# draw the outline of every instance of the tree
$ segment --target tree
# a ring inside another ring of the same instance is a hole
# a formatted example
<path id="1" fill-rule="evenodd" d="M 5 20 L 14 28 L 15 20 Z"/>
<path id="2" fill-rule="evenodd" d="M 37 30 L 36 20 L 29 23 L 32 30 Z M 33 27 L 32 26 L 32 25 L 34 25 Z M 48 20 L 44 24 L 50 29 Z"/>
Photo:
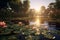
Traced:
<path id="1" fill-rule="evenodd" d="M 29 0 L 22 1 L 24 2 L 22 3 L 21 1 L 17 0 L 15 1 L 10 2 L 10 5 L 12 9 L 16 12 L 18 16 L 16 17 L 24 17 L 28 15 L 26 14 L 29 8 Z"/>
<path id="2" fill-rule="evenodd" d="M 18 12 L 20 8 L 22 5 L 20 4 L 22 4 L 20 0 L 13 0 L 9 2 L 10 7 L 16 12 Z"/>
<path id="3" fill-rule="evenodd" d="M 23 7 L 25 12 L 24 13 L 28 11 L 29 7 L 29 0 L 25 0 L 23 4 Z"/>
<path id="4" fill-rule="evenodd" d="M 43 15 L 46 9 L 45 10 L 45 6 L 41 6 L 41 10 L 40 10 L 42 15 Z"/>
<path id="5" fill-rule="evenodd" d="M 0 14 L 1 18 L 0 19 L 3 18 L 7 19 L 6 18 L 6 17 L 10 18 L 23 17 L 27 16 L 27 14 L 26 14 L 29 8 L 29 1 L 28 0 L 24 1 L 23 2 L 22 4 L 21 0 L 1 0 L 0 3 Z M 2 9 L 3 9 L 3 10 L 2 11 Z M 3 17 L 3 15 L 4 15 L 4 16 Z"/>
<path id="6" fill-rule="evenodd" d="M 54 6 L 58 9 L 60 9 L 60 0 L 56 0 L 56 5 Z"/>
<path id="7" fill-rule="evenodd" d="M 59 17 L 60 13 L 59 11 L 60 9 L 60 1 L 59 0 L 55 0 L 57 1 L 54 3 L 50 3 L 48 7 L 49 7 L 50 11 L 49 10 L 50 16 L 53 20 L 54 19 L 60 19 L 60 15 Z"/>
<path id="8" fill-rule="evenodd" d="M 54 3 L 50 3 L 48 8 L 49 8 L 49 17 L 52 18 L 49 20 L 53 20 L 51 22 L 54 22 L 56 26 L 56 28 L 60 28 L 60 20 L 59 22 L 60 18 L 60 1 L 59 0 L 55 0 L 57 1 Z M 49 23 L 51 24 L 53 23 Z M 52 6 L 53 6 L 53 7 L 52 8 Z M 47 9 L 47 10 L 48 10 L 48 9 Z"/>
<path id="9" fill-rule="evenodd" d="M 6 7 L 7 6 L 6 3 L 8 1 L 4 0 L 0 0 L 0 9 Z"/>
<path id="10" fill-rule="evenodd" d="M 48 6 L 50 9 L 55 8 L 55 3 L 50 3 Z"/>
<path id="11" fill-rule="evenodd" d="M 27 17 L 29 15 L 27 14 L 29 9 L 30 4 L 29 6 L 29 0 L 24 0 L 21 7 L 20 6 L 20 11 L 19 12 L 22 17 Z"/>

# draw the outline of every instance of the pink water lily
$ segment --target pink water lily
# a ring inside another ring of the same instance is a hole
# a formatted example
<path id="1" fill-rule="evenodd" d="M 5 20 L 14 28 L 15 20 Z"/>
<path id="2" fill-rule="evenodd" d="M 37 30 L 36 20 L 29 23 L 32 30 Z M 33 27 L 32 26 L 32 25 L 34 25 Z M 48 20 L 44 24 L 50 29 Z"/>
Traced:
<path id="1" fill-rule="evenodd" d="M 7 27 L 5 22 L 3 21 L 4 22 L 0 22 L 0 27 L 4 28 Z"/>

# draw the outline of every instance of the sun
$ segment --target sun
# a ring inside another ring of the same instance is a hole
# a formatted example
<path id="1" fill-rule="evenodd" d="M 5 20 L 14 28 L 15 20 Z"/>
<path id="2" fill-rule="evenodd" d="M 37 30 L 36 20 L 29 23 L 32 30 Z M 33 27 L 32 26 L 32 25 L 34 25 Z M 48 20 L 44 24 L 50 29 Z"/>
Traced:
<path id="1" fill-rule="evenodd" d="M 40 11 L 40 6 L 33 6 L 29 8 L 34 9 L 37 11 Z"/>
<path id="2" fill-rule="evenodd" d="M 40 10 L 40 7 L 34 7 L 35 10 L 38 11 Z"/>
<path id="3" fill-rule="evenodd" d="M 40 11 L 40 7 L 34 7 L 34 8 L 37 12 Z"/>

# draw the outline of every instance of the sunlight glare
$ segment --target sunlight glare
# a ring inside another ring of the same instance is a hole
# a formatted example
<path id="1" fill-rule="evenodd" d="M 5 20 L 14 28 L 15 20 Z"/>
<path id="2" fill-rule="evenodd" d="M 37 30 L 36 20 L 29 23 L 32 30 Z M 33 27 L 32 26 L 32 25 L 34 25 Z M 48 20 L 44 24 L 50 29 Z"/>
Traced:
<path id="1" fill-rule="evenodd" d="M 35 21 L 36 25 L 36 26 L 40 26 L 40 22 L 39 17 L 35 19 L 37 20 Z"/>
<path id="2" fill-rule="evenodd" d="M 33 8 L 38 12 L 39 12 L 40 8 L 36 7 L 37 8 Z"/>
<path id="3" fill-rule="evenodd" d="M 40 7 L 36 6 L 35 7 L 31 7 L 31 9 L 35 9 L 37 13 L 38 12 L 40 11 Z"/>

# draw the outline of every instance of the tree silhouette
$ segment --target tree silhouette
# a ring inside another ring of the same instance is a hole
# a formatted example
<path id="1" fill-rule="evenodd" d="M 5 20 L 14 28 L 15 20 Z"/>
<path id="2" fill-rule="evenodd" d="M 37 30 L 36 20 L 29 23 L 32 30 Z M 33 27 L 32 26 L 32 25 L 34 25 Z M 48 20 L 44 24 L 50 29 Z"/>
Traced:
<path id="1" fill-rule="evenodd" d="M 60 9 L 60 0 L 56 0 L 56 6 L 54 6 L 58 9 Z"/>
<path id="2" fill-rule="evenodd" d="M 26 14 L 29 8 L 29 1 L 27 0 L 23 1 L 23 2 L 22 4 L 21 0 L 0 0 L 0 16 L 1 18 L 0 19 L 3 19 L 3 17 L 5 21 L 6 18 L 13 18 L 20 17 L 24 17 L 28 15 Z M 3 10 L 2 11 L 2 9 L 3 9 Z"/>

